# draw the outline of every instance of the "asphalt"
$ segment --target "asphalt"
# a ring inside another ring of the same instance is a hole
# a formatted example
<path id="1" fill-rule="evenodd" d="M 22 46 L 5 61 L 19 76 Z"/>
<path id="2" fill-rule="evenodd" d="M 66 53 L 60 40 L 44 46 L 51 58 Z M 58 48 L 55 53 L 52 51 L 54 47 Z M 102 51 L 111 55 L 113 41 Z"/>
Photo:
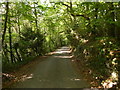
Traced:
<path id="1" fill-rule="evenodd" d="M 31 68 L 30 66 L 31 69 L 30 74 L 26 76 L 26 75 L 23 76 L 23 80 L 12 85 L 11 88 L 89 88 L 90 86 L 90 84 L 86 81 L 83 79 L 82 75 L 81 75 L 77 72 L 76 68 L 74 68 L 71 61 L 72 55 L 71 56 L 69 47 L 65 47 L 65 46 L 61 48 L 56 50 L 52 56 L 50 56 L 41 62 L 36 64 L 33 70 L 32 66 Z"/>

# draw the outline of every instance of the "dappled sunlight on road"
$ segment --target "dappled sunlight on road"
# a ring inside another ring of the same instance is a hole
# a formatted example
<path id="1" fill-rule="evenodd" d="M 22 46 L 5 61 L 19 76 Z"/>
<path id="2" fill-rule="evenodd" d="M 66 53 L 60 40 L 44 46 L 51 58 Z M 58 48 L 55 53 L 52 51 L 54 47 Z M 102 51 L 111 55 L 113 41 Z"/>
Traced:
<path id="1" fill-rule="evenodd" d="M 72 51 L 58 51 L 54 52 L 54 54 L 59 54 L 70 53 Z"/>
<path id="2" fill-rule="evenodd" d="M 52 57 L 59 58 L 63 58 L 68 59 L 67 58 L 69 59 L 73 57 L 73 55 L 70 55 L 71 51 L 70 48 L 66 47 L 62 47 L 61 49 L 57 49 L 54 53 L 54 56 Z M 63 59 L 63 60 L 64 60 L 65 59 Z"/>
<path id="3" fill-rule="evenodd" d="M 71 56 L 55 56 L 53 57 L 60 58 L 66 58 L 67 59 L 68 58 L 69 59 L 73 57 L 73 55 Z"/>
<path id="4" fill-rule="evenodd" d="M 62 47 L 61 49 L 57 49 L 57 50 L 49 53 L 49 55 L 51 55 L 56 54 L 54 55 L 59 54 L 70 54 L 71 52 L 70 48 L 66 47 Z"/>
<path id="5" fill-rule="evenodd" d="M 54 53 L 55 54 L 60 54 L 71 53 L 70 48 L 66 47 L 62 47 L 61 49 L 57 49 Z"/>
<path id="6" fill-rule="evenodd" d="M 76 81 L 80 81 L 82 79 L 77 78 L 73 78 L 69 80 Z"/>

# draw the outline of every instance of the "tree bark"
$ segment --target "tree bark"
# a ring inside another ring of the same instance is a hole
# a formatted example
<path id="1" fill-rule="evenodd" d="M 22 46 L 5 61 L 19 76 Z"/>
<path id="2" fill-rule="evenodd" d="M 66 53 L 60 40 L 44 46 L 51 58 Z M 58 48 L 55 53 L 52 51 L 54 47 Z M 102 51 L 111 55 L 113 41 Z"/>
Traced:
<path id="1" fill-rule="evenodd" d="M 21 38 L 20 35 L 21 32 L 20 27 L 20 23 L 19 19 L 20 19 L 18 15 L 17 19 L 18 25 L 19 37 L 20 38 Z M 18 13 L 19 13 L 19 12 L 18 11 Z"/>
<path id="2" fill-rule="evenodd" d="M 4 41 L 7 28 L 8 15 L 9 9 L 9 2 L 7 0 L 6 7 L 6 12 L 5 17 L 4 30 L 2 36 L 2 46 L 4 43 Z"/>
<path id="3" fill-rule="evenodd" d="M 38 41 L 39 33 L 38 26 L 38 22 L 37 18 L 38 20 L 36 7 L 35 5 L 38 3 L 34 2 L 34 9 L 35 21 L 36 28 L 37 32 L 36 30 L 37 40 L 37 45 L 36 50 L 37 48 L 36 52 L 38 56 L 40 52 L 39 51 L 39 42 L 38 44 L 39 40 Z"/>
<path id="4" fill-rule="evenodd" d="M 10 54 L 11 62 L 14 63 L 13 53 L 12 48 L 12 41 L 11 30 L 11 26 L 9 26 L 9 40 L 10 50 Z M 10 21 L 10 17 L 9 20 L 9 24 L 11 24 Z"/>
<path id="5" fill-rule="evenodd" d="M 37 15 L 37 11 L 35 5 L 37 3 L 34 3 L 34 9 L 35 21 L 37 32 L 38 34 L 38 23 L 37 19 L 38 19 Z"/>

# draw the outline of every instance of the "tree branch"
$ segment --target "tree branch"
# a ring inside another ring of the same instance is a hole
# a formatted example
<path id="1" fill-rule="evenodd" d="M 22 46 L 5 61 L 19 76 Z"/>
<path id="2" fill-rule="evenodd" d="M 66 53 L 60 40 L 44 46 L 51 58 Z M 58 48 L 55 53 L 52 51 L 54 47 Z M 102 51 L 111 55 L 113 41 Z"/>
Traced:
<path id="1" fill-rule="evenodd" d="M 70 14 L 74 17 L 76 17 L 81 16 L 88 20 L 90 20 L 90 18 L 85 15 L 81 15 L 77 14 L 76 15 L 74 14 Z"/>
<path id="2" fill-rule="evenodd" d="M 69 7 L 70 11 L 71 9 L 70 13 L 71 13 L 71 16 L 76 17 L 81 16 L 85 18 L 86 20 L 90 20 L 90 18 L 85 15 L 73 14 L 71 11 L 72 11 L 72 3 L 70 1 L 70 6 L 66 4 L 65 5 L 62 1 L 61 4 L 67 6 L 67 11 Z"/>
<path id="3" fill-rule="evenodd" d="M 69 9 L 70 7 L 70 6 L 66 4 L 63 3 L 63 2 L 60 4 L 67 6 Z"/>

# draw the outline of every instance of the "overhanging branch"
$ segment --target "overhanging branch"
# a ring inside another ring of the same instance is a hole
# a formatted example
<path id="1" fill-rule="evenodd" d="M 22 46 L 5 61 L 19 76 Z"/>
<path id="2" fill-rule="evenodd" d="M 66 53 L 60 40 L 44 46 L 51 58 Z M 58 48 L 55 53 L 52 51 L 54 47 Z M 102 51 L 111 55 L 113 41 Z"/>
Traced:
<path id="1" fill-rule="evenodd" d="M 71 16 L 76 17 L 80 16 L 85 18 L 86 20 L 90 20 L 90 18 L 83 14 L 82 15 L 78 14 L 73 14 L 72 11 L 72 3 L 70 3 L 70 6 L 66 4 L 65 5 L 62 1 L 61 4 L 67 7 L 67 12 L 69 7 L 70 10 L 71 11 L 69 11 L 71 15 Z"/>
<path id="2" fill-rule="evenodd" d="M 85 15 L 74 14 L 70 14 L 74 17 L 76 17 L 81 16 L 88 20 L 90 20 L 89 17 L 88 17 Z"/>

